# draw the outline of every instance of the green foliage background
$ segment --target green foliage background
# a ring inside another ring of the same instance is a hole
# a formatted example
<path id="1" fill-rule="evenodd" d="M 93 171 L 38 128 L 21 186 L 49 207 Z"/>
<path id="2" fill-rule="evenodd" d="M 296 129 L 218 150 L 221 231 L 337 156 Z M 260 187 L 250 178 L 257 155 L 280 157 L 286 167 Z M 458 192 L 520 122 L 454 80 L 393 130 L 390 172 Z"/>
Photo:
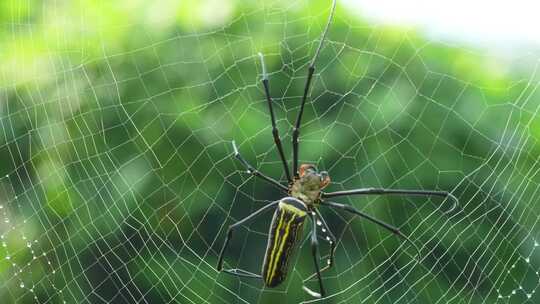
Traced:
<path id="1" fill-rule="evenodd" d="M 284 180 L 271 137 L 269 117 L 260 83 L 261 69 L 256 52 L 265 53 L 280 130 L 289 156 L 291 125 L 299 105 L 307 68 L 328 13 L 329 1 L 95 1 L 24 1 L 0 2 L 0 127 L 0 193 L 2 246 L 0 250 L 0 297 L 4 303 L 249 303 L 293 303 L 310 299 L 301 289 L 301 280 L 312 272 L 308 248 L 302 247 L 290 279 L 276 290 L 263 289 L 261 282 L 236 279 L 213 270 L 228 225 L 283 194 L 246 175 L 231 156 L 231 140 L 235 139 L 245 157 L 268 175 Z M 435 198 L 353 198 L 340 200 L 396 225 L 421 247 L 422 256 L 415 262 L 413 250 L 383 230 L 339 212 L 321 210 L 336 235 L 340 236 L 335 267 L 324 280 L 330 294 L 339 294 L 322 302 L 406 303 L 537 303 L 539 257 L 534 241 L 538 238 L 538 110 L 537 75 L 526 67 L 538 58 L 525 56 L 511 66 L 483 52 L 430 41 L 411 30 L 370 25 L 340 6 L 317 65 L 317 71 L 301 134 L 301 159 L 330 172 L 333 190 L 373 186 L 449 190 L 461 200 L 456 212 L 445 214 L 446 204 Z M 227 265 L 259 272 L 270 214 L 238 233 L 226 258 Z"/>

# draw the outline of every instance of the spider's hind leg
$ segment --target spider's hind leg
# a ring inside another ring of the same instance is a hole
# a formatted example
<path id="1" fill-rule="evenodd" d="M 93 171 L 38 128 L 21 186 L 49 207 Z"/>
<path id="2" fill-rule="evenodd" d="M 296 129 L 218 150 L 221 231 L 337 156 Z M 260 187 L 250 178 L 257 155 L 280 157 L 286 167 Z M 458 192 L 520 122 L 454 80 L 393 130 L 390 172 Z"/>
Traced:
<path id="1" fill-rule="evenodd" d="M 250 215 L 243 219 L 229 226 L 226 238 L 222 248 L 220 252 L 216 268 L 218 272 L 219 271 L 223 271 L 226 273 L 237 276 L 243 277 L 258 278 L 262 278 L 261 276 L 241 269 L 223 269 L 223 261 L 224 255 L 231 239 L 233 235 L 233 231 L 241 225 L 244 224 L 260 215 L 265 211 L 277 205 L 280 201 L 275 201 L 261 208 L 254 212 Z"/>
<path id="2" fill-rule="evenodd" d="M 334 261 L 335 251 L 337 242 L 335 236 L 333 235 L 324 219 L 318 210 L 316 210 L 318 218 L 317 219 L 317 225 L 323 227 L 323 232 L 326 233 L 326 237 L 322 238 L 322 239 L 330 243 L 330 253 L 322 258 L 328 258 L 326 261 L 327 264 L 322 268 L 320 269 L 320 273 L 322 273 L 329 269 L 333 267 Z M 317 273 L 315 272 L 309 276 L 305 279 L 303 281 L 304 290 L 311 294 L 313 292 L 306 290 L 306 283 L 316 277 Z M 322 236 L 317 236 L 320 237 Z"/>

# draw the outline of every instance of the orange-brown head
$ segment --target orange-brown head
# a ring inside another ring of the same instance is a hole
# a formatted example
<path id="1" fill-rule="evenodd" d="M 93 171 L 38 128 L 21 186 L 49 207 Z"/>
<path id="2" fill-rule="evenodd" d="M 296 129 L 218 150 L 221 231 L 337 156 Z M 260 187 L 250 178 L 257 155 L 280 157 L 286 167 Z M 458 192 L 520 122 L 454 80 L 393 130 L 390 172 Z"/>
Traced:
<path id="1" fill-rule="evenodd" d="M 320 199 L 321 190 L 330 183 L 330 178 L 327 172 L 325 171 L 318 172 L 315 166 L 310 164 L 303 164 L 299 167 L 298 176 L 293 182 L 290 188 L 290 195 L 301 200 L 303 202 L 310 207 L 318 203 Z"/>
<path id="2" fill-rule="evenodd" d="M 314 165 L 310 164 L 302 164 L 299 168 L 299 175 L 300 179 L 307 179 L 307 175 L 313 175 L 319 178 L 319 189 L 322 189 L 326 187 L 330 182 L 330 178 L 328 174 L 328 172 L 324 171 L 318 172 L 318 171 Z"/>

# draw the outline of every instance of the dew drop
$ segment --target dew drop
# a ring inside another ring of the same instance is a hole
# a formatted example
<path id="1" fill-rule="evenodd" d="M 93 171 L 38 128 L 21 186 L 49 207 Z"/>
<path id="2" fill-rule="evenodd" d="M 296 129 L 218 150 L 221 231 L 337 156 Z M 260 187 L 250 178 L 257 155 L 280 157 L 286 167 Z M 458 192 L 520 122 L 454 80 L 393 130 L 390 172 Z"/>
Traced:
<path id="1" fill-rule="evenodd" d="M 326 240 L 329 241 L 331 240 L 330 237 L 326 236 Z"/>
<path id="2" fill-rule="evenodd" d="M 326 229 L 324 228 L 322 228 L 322 232 L 326 232 Z"/>
<path id="3" fill-rule="evenodd" d="M 21 287 L 19 288 L 24 288 L 25 286 L 23 282 L 21 282 L 19 286 Z"/>
<path id="4" fill-rule="evenodd" d="M 539 244 L 536 240 L 534 243 L 534 247 L 538 247 L 539 245 Z"/>
<path id="5" fill-rule="evenodd" d="M 516 294 L 516 290 L 512 290 L 512 294 L 515 295 Z"/>
<path id="6" fill-rule="evenodd" d="M 10 260 L 12 258 L 10 256 L 6 256 L 5 258 L 6 260 Z"/>
<path id="7" fill-rule="evenodd" d="M 322 222 L 319 220 L 317 220 L 317 225 L 320 226 L 322 225 Z"/>
<path id="8" fill-rule="evenodd" d="M 526 295 L 529 300 L 532 296 L 532 294 L 531 293 L 527 293 Z"/>
<path id="9" fill-rule="evenodd" d="M 5 207 L 2 205 L 0 205 L 0 209 L 3 209 Z"/>
<path id="10" fill-rule="evenodd" d="M 528 257 L 524 260 L 528 263 L 530 262 L 530 258 Z"/>

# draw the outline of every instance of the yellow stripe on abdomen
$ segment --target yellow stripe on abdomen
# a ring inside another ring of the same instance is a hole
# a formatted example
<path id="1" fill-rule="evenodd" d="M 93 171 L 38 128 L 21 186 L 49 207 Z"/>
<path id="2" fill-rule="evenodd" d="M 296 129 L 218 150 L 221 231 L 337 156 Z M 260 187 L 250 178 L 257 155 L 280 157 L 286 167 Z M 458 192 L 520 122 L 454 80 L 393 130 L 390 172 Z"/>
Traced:
<path id="1" fill-rule="evenodd" d="M 272 247 L 271 253 L 270 254 L 268 263 L 268 267 L 265 280 L 266 280 L 266 284 L 270 284 L 272 278 L 271 271 L 270 272 L 272 264 L 273 261 L 275 256 L 275 249 L 277 246 L 280 235 L 279 231 L 281 230 L 281 227 L 283 223 L 284 216 L 284 212 L 282 211 L 280 215 L 280 218 L 277 226 L 274 232 L 275 235 L 274 244 Z"/>
<path id="2" fill-rule="evenodd" d="M 296 216 L 294 213 L 291 218 L 288 222 L 285 228 L 285 232 L 282 238 L 281 244 L 279 250 L 273 255 L 275 256 L 274 261 L 271 273 L 270 278 L 273 278 L 275 275 L 277 264 L 282 253 L 289 234 L 290 228 L 290 227 Z M 282 231 L 280 230 L 279 230 L 277 231 Z M 269 282 L 271 281 L 270 279 Z"/>

